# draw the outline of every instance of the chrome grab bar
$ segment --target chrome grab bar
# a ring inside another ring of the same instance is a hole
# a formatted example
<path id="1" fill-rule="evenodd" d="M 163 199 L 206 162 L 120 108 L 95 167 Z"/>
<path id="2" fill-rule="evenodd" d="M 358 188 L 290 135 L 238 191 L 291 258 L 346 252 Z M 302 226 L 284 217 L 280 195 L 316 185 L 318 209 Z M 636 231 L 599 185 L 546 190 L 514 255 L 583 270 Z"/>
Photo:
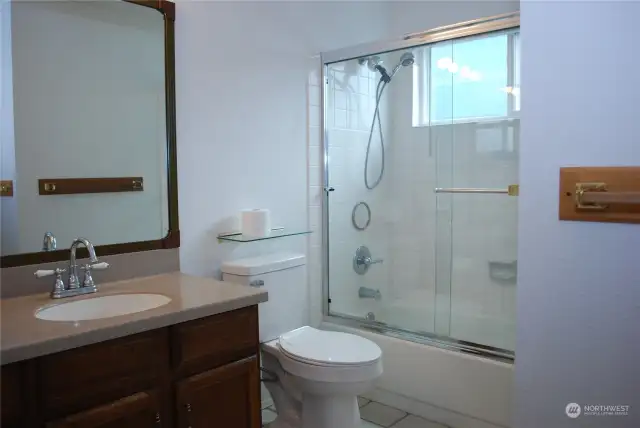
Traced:
<path id="1" fill-rule="evenodd" d="M 435 188 L 434 191 L 436 193 L 450 193 L 481 194 L 505 194 L 511 196 L 519 196 L 519 185 L 509 185 L 507 189 L 483 188 Z"/>

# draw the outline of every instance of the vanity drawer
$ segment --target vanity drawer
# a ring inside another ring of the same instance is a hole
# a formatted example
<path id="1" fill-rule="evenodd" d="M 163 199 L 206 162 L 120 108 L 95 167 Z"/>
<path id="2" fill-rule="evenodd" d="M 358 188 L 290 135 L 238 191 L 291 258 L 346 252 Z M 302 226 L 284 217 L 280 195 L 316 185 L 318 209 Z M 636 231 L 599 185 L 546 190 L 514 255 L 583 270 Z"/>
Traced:
<path id="1" fill-rule="evenodd" d="M 258 309 L 256 305 L 177 325 L 171 327 L 173 358 L 173 364 L 180 376 L 184 376 L 216 367 L 257 354 L 259 350 L 258 315 Z"/>
<path id="2" fill-rule="evenodd" d="M 169 338 L 167 329 L 159 329 L 45 356 L 39 359 L 39 366 L 43 404 L 47 418 L 60 416 L 79 411 L 145 390 L 151 389 L 169 369 Z"/>

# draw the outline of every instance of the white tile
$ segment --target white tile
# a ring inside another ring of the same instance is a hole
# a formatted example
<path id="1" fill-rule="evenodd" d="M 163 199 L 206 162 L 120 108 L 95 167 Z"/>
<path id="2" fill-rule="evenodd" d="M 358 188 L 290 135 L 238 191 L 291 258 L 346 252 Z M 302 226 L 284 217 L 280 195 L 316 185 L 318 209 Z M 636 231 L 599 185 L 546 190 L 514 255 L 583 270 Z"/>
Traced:
<path id="1" fill-rule="evenodd" d="M 359 77 L 359 93 L 364 94 L 369 94 L 369 91 L 370 79 L 369 79 L 365 77 Z"/>
<path id="2" fill-rule="evenodd" d="M 322 169 L 318 166 L 310 166 L 309 169 L 309 184 L 312 186 L 321 186 L 322 184 Z"/>
<path id="3" fill-rule="evenodd" d="M 336 128 L 344 129 L 347 128 L 348 120 L 347 116 L 348 112 L 347 110 L 335 109 L 334 114 L 334 124 Z"/>
<path id="4" fill-rule="evenodd" d="M 407 417 L 395 424 L 392 428 L 447 428 L 446 426 L 433 422 L 427 420 L 413 415 L 408 415 Z"/>
<path id="5" fill-rule="evenodd" d="M 308 86 L 308 90 L 309 104 L 312 106 L 319 106 L 321 105 L 321 101 L 320 88 L 319 86 Z"/>
<path id="6" fill-rule="evenodd" d="M 390 427 L 401 419 L 406 416 L 406 412 L 393 408 L 376 402 L 372 402 L 360 408 L 361 418 L 384 427 Z"/>
<path id="7" fill-rule="evenodd" d="M 358 403 L 359 407 L 361 407 L 369 403 L 370 401 L 369 399 L 362 397 L 358 397 Z"/>
<path id="8" fill-rule="evenodd" d="M 322 186 L 318 185 L 311 185 L 309 188 L 309 206 L 316 207 L 321 206 L 322 200 L 322 194 L 323 190 Z"/>
<path id="9" fill-rule="evenodd" d="M 272 422 L 276 419 L 277 415 L 275 412 L 269 409 L 265 409 L 263 410 L 262 411 L 262 424 L 267 424 Z"/>
<path id="10" fill-rule="evenodd" d="M 369 77 L 370 75 L 370 71 L 366 63 L 364 64 L 359 66 L 359 75 L 362 77 Z"/>
<path id="11" fill-rule="evenodd" d="M 308 153 L 308 162 L 309 166 L 321 166 L 322 162 L 322 151 L 320 147 L 318 146 L 309 146 Z"/>
<path id="12" fill-rule="evenodd" d="M 320 207 L 316 207 L 314 206 L 309 208 L 309 226 L 312 230 L 316 230 L 320 231 L 321 230 L 322 218 L 322 211 Z"/>
<path id="13" fill-rule="evenodd" d="M 344 92 L 340 90 L 335 90 L 334 93 L 334 105 L 336 109 L 342 109 L 346 110 L 348 105 L 347 98 L 347 94 Z"/>
<path id="14" fill-rule="evenodd" d="M 314 126 L 309 128 L 309 145 L 312 146 L 316 146 L 316 147 L 321 145 L 321 128 L 319 127 Z"/>
<path id="15" fill-rule="evenodd" d="M 308 122 L 310 127 L 317 127 L 321 126 L 321 111 L 319 106 L 309 106 L 309 117 Z"/>
<path id="16" fill-rule="evenodd" d="M 361 428 L 380 428 L 380 426 L 372 423 L 365 420 L 362 420 L 361 423 Z"/>
<path id="17" fill-rule="evenodd" d="M 313 69 L 309 71 L 308 80 L 308 84 L 310 85 L 314 85 L 319 86 L 321 82 L 321 78 L 320 69 L 318 68 L 313 68 Z"/>

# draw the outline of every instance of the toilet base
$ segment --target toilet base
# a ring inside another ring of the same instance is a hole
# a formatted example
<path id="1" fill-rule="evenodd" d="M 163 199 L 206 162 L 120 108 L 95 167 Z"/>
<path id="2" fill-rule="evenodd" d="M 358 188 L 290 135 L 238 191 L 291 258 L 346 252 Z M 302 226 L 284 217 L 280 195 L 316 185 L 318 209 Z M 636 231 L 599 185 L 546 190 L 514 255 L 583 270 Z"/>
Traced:
<path id="1" fill-rule="evenodd" d="M 278 415 L 274 421 L 269 424 L 267 428 L 361 428 L 361 422 L 357 396 L 373 388 L 374 381 L 381 373 L 381 366 L 377 368 L 379 372 L 371 379 L 342 382 L 329 382 L 318 380 L 314 380 L 289 373 L 284 369 L 277 356 L 277 350 L 267 344 L 263 344 L 262 363 L 265 370 L 274 374 L 278 380 L 264 383 L 274 402 L 275 409 Z"/>
<path id="2" fill-rule="evenodd" d="M 305 395 L 303 399 L 303 405 L 302 428 L 334 428 L 338 427 L 345 428 L 359 428 L 361 423 L 357 397 L 353 396 L 321 396 Z"/>
<path id="3" fill-rule="evenodd" d="M 345 428 L 359 428 L 361 425 L 360 416 L 357 398 L 349 397 L 337 397 L 305 396 L 303 402 L 302 421 L 296 418 L 288 418 L 279 416 L 272 422 L 268 424 L 268 428 L 334 428 L 338 427 Z"/>

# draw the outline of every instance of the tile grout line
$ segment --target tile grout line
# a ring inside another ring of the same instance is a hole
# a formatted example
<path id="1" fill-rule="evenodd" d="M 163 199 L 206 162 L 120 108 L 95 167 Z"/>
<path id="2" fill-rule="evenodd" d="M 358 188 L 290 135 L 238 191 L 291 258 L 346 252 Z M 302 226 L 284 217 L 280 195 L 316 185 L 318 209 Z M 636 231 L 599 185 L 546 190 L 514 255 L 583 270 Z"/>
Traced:
<path id="1" fill-rule="evenodd" d="M 395 427 L 403 420 L 409 417 L 411 414 L 407 412 L 405 412 L 405 415 L 397 421 L 390 426 L 389 428 L 391 428 Z M 390 405 L 389 407 L 391 407 Z M 399 408 L 398 410 L 400 410 Z"/>

